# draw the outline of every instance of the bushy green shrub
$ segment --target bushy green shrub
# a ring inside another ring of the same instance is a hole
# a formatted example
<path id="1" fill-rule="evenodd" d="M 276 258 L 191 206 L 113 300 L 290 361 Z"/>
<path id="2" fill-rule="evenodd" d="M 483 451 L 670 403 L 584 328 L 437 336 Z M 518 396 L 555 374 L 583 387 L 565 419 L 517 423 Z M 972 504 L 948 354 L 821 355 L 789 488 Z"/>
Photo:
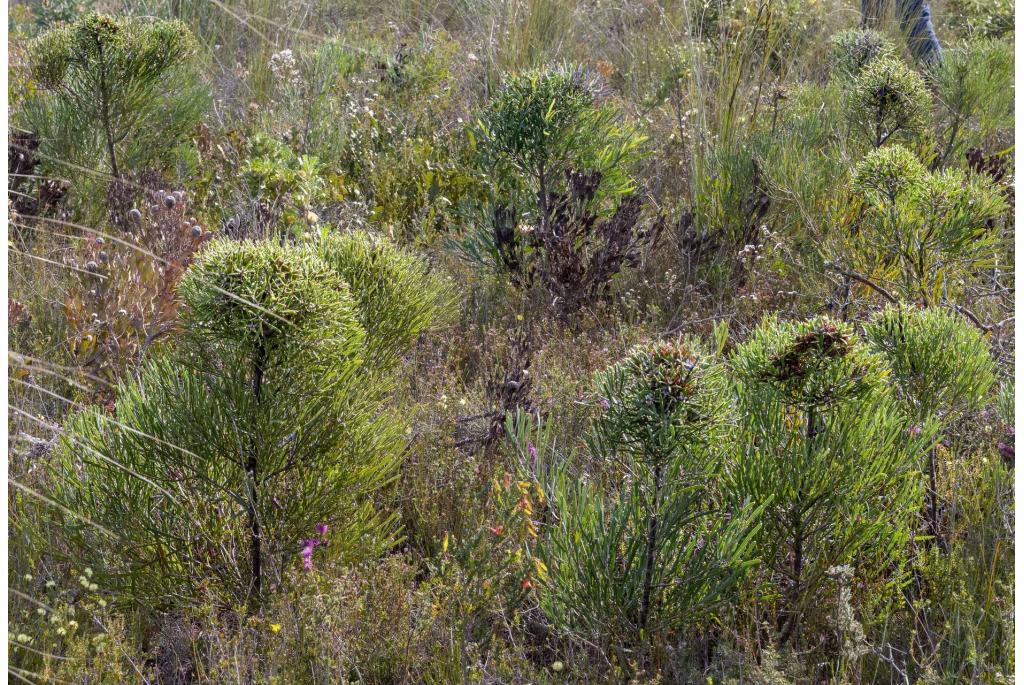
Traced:
<path id="1" fill-rule="evenodd" d="M 341 233 L 325 230 L 319 238 L 311 244 L 311 249 L 349 285 L 358 304 L 358 319 L 366 331 L 365 359 L 379 370 L 389 370 L 419 336 L 445 316 L 453 298 L 447 283 L 438 276 L 430 273 L 427 263 L 422 259 L 393 245 L 386 238 L 363 231 Z"/>
<path id="2" fill-rule="evenodd" d="M 988 344 L 979 330 L 962 316 L 948 309 L 934 308 L 921 309 L 904 305 L 885 309 L 874 316 L 865 327 L 865 337 L 872 348 L 885 357 L 891 370 L 890 381 L 909 416 L 919 421 L 942 417 L 948 421 L 958 412 L 981 406 L 994 382 L 994 363 L 989 352 Z"/>
<path id="3" fill-rule="evenodd" d="M 854 258 L 862 262 L 859 266 L 879 280 L 893 284 L 901 298 L 930 305 L 956 297 L 963 288 L 964 280 L 993 261 L 1000 242 L 993 225 L 1006 208 L 1005 198 L 990 178 L 982 175 L 969 176 L 960 170 L 927 171 L 912 153 L 898 146 L 871 151 L 858 165 L 854 173 L 853 188 L 864 195 L 868 209 L 861 233 L 854 238 Z"/>
<path id="4" fill-rule="evenodd" d="M 888 372 L 883 359 L 869 350 L 848 325 L 823 318 L 791 323 L 767 318 L 735 352 L 731 363 L 739 379 L 742 443 L 727 477 L 731 494 L 763 506 L 763 551 L 768 587 L 781 597 L 777 626 L 783 643 L 798 634 L 801 619 L 819 601 L 830 568 L 851 564 L 859 581 L 872 588 L 898 578 L 904 562 L 910 522 L 920 508 L 921 494 L 918 463 L 934 429 L 927 424 L 916 435 L 908 434 L 909 425 L 885 384 Z"/>
<path id="5" fill-rule="evenodd" d="M 953 46 L 944 52 L 944 59 L 933 67 L 931 75 L 943 116 L 944 140 L 939 162 L 946 163 L 957 157 L 966 146 L 988 147 L 1000 134 L 1005 135 L 1013 127 L 1014 79 L 1013 49 L 1007 42 L 988 39 L 971 41 Z"/>
<path id="6" fill-rule="evenodd" d="M 725 600 L 752 561 L 749 543 L 752 530 L 742 507 L 729 512 L 717 498 L 712 483 L 719 476 L 730 408 L 723 366 L 691 341 L 648 345 L 634 350 L 628 358 L 599 375 L 595 384 L 606 410 L 594 421 L 589 444 L 593 458 L 619 467 L 625 475 L 621 486 L 605 493 L 600 486 L 562 468 L 555 471 L 548 488 L 554 518 L 544 550 L 551 579 L 541 602 L 550 619 L 574 636 L 605 647 L 621 659 L 629 649 L 647 650 L 654 636 L 699 625 Z"/>
<path id="7" fill-rule="evenodd" d="M 994 364 L 989 353 L 988 345 L 978 329 L 961 316 L 946 309 L 921 309 L 905 306 L 887 308 L 874 316 L 864 329 L 869 345 L 887 359 L 891 372 L 891 383 L 907 415 L 912 418 L 915 427 L 930 421 L 946 427 L 959 413 L 982 405 L 994 381 Z M 928 477 L 928 523 L 932 533 L 940 542 L 945 540 L 939 509 L 938 467 L 935 452 L 933 448 L 928 454 L 925 470 Z"/>
<path id="8" fill-rule="evenodd" d="M 34 102 L 26 111 L 29 126 L 45 141 L 46 154 L 93 168 L 95 156 L 102 155 L 114 177 L 157 160 L 170 160 L 172 151 L 196 125 L 209 97 L 201 86 L 192 66 L 197 44 L 186 26 L 180 22 L 131 17 L 118 18 L 92 13 L 71 24 L 52 29 L 34 41 L 29 48 L 30 75 L 47 96 Z"/>
<path id="9" fill-rule="evenodd" d="M 492 175 L 492 199 L 479 208 L 480 219 L 458 247 L 469 259 L 509 277 L 513 284 L 526 290 L 538 280 L 545 285 L 561 315 L 571 315 L 603 294 L 624 265 L 632 264 L 659 237 L 661 222 L 646 227 L 641 219 L 641 204 L 628 171 L 642 156 L 643 136 L 635 126 L 624 122 L 616 106 L 598 101 L 597 83 L 580 66 L 564 66 L 513 76 L 483 112 L 477 125 L 479 160 L 484 172 Z"/>
<path id="10" fill-rule="evenodd" d="M 222 601 L 256 607 L 286 569 L 334 559 L 349 562 L 375 556 L 394 540 L 395 515 L 378 510 L 371 496 L 392 478 L 398 462 L 397 421 L 383 406 L 385 387 L 374 374 L 362 373 L 365 355 L 360 302 L 373 303 L 379 330 L 393 331 L 390 340 L 377 339 L 382 356 L 402 353 L 386 345 L 407 345 L 412 340 L 395 332 L 400 321 L 423 321 L 413 304 L 391 325 L 385 321 L 391 311 L 377 304 L 373 277 L 348 285 L 337 270 L 307 250 L 268 243 L 213 242 L 187 272 L 179 288 L 184 304 L 184 331 L 175 349 L 145 364 L 138 381 L 122 381 L 113 417 L 95 409 L 78 414 L 68 423 L 53 471 L 55 497 L 70 515 L 57 524 L 67 552 L 91 564 L 111 586 L 138 601 L 173 604 L 182 592 L 193 593 L 205 586 Z"/>
<path id="11" fill-rule="evenodd" d="M 857 78 L 867 65 L 877 59 L 891 59 L 897 56 L 895 45 L 881 33 L 871 29 L 848 29 L 833 36 L 830 42 L 831 73 L 845 82 L 850 82 Z"/>
<path id="12" fill-rule="evenodd" d="M 893 58 L 879 58 L 869 62 L 854 81 L 849 104 L 849 115 L 852 126 L 872 145 L 877 148 L 890 141 L 911 138 L 925 128 L 930 119 L 931 99 L 923 79 L 903 62 Z"/>
<path id="13" fill-rule="evenodd" d="M 478 145 L 485 168 L 498 173 L 498 187 L 503 191 L 514 190 L 525 191 L 529 202 L 535 195 L 537 206 L 530 211 L 542 221 L 551 196 L 562 189 L 567 171 L 597 171 L 603 175 L 598 200 L 622 198 L 636 187 L 629 175 L 629 164 L 637 159 L 644 138 L 635 127 L 622 122 L 621 114 L 610 104 L 600 104 L 598 100 L 598 83 L 578 65 L 562 65 L 551 69 L 527 72 L 510 78 L 480 116 Z"/>

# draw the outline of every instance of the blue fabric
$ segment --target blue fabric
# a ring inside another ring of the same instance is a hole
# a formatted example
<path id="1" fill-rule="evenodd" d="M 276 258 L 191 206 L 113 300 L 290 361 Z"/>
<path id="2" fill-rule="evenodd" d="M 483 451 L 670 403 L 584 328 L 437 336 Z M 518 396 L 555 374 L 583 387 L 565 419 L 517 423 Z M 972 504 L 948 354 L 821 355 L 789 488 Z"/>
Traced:
<path id="1" fill-rule="evenodd" d="M 940 62 L 942 58 L 942 51 L 932 22 L 930 4 L 925 0 L 899 0 L 901 25 L 907 34 L 908 46 L 913 54 L 919 59 L 929 62 Z"/>
<path id="2" fill-rule="evenodd" d="M 933 25 L 931 9 L 928 0 L 896 0 L 897 14 L 902 30 L 906 33 L 908 46 L 915 58 L 932 63 L 942 61 L 942 50 Z M 877 26 L 881 17 L 881 5 L 884 0 L 861 0 L 862 21 L 865 26 Z"/>

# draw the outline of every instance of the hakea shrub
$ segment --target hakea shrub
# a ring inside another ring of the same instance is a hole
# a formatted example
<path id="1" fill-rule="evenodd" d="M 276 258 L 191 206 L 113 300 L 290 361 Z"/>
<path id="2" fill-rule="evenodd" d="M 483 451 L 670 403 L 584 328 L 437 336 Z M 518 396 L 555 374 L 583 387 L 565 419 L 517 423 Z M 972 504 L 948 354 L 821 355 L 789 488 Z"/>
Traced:
<path id="1" fill-rule="evenodd" d="M 561 629 L 588 643 L 599 645 L 620 659 L 620 667 L 629 668 L 622 655 L 637 648 L 647 658 L 650 654 L 652 636 L 698 627 L 727 598 L 751 562 L 749 513 L 743 505 L 729 509 L 715 491 L 715 480 L 720 476 L 732 407 L 723 365 L 692 340 L 642 346 L 598 377 L 595 384 L 604 410 L 594 421 L 588 443 L 592 458 L 622 470 L 622 485 L 607 490 L 565 467 L 554 468 L 547 487 L 553 519 L 543 551 L 550 578 L 541 602 L 550 620 Z"/>
<path id="2" fill-rule="evenodd" d="M 357 300 L 359 321 L 367 332 L 365 355 L 374 366 L 386 370 L 391 368 L 422 332 L 441 321 L 451 309 L 453 298 L 451 287 L 442 277 L 432 273 L 426 261 L 410 252 L 400 249 L 383 236 L 363 231 L 337 232 L 324 228 L 319 236 L 309 242 L 309 248 L 337 272 L 351 287 L 353 296 Z"/>
<path id="3" fill-rule="evenodd" d="M 995 381 L 995 365 L 990 353 L 988 344 L 979 330 L 962 316 L 950 310 L 937 308 L 923 309 L 903 305 L 888 308 L 876 314 L 865 326 L 865 338 L 875 351 L 885 357 L 891 370 L 891 382 L 895 395 L 914 424 L 912 430 L 932 421 L 942 429 L 947 429 L 959 415 L 982 406 Z M 928 479 L 926 518 L 930 534 L 944 546 L 946 538 L 942 521 L 939 490 L 939 466 L 935 449 L 930 449 L 923 467 Z"/>
<path id="4" fill-rule="evenodd" d="M 878 282 L 893 289 L 900 299 L 930 305 L 957 298 L 967 281 L 982 269 L 993 264 L 1000 247 L 1000 237 L 995 224 L 1007 209 L 1005 196 L 993 180 L 985 174 L 968 175 L 961 170 L 928 171 L 912 152 L 901 146 L 894 145 L 870 152 L 855 168 L 852 187 L 862 197 L 867 209 L 861 229 L 852 239 L 853 249 L 845 250 L 854 267 Z"/>
<path id="5" fill-rule="evenodd" d="M 900 580 L 912 519 L 920 509 L 922 489 L 918 466 L 935 432 L 931 422 L 910 430 L 911 422 L 889 390 L 887 364 L 847 324 L 822 317 L 800 322 L 784 322 L 774 317 L 766 319 L 735 352 L 730 363 L 737 377 L 742 431 L 739 449 L 727 474 L 728 491 L 740 501 L 749 500 L 762 506 L 760 548 L 765 563 L 759 580 L 765 583 L 764 596 L 778 596 L 776 624 L 782 643 L 800 636 L 801 621 L 820 600 L 831 568 L 851 564 L 861 587 L 877 590 Z"/>
<path id="6" fill-rule="evenodd" d="M 182 330 L 174 345 L 144 363 L 137 380 L 121 381 L 113 415 L 92 408 L 69 419 L 52 467 L 53 497 L 67 514 L 52 527 L 60 550 L 90 564 L 111 588 L 139 601 L 163 606 L 203 590 L 227 605 L 257 610 L 268 592 L 280 584 L 287 568 L 361 560 L 378 554 L 395 541 L 396 515 L 379 509 L 373 497 L 394 476 L 399 458 L 400 421 L 387 405 L 388 378 L 368 354 L 377 344 L 359 321 L 367 315 L 359 303 L 372 300 L 378 320 L 388 317 L 391 310 L 365 292 L 358 278 L 347 283 L 338 264 L 330 265 L 309 249 L 262 242 L 214 241 L 203 250 L 181 280 Z M 406 271 L 409 287 L 427 290 L 433 285 Z M 392 338 L 383 347 L 410 343 Z M 396 299 L 396 311 L 409 304 Z"/>
<path id="7" fill-rule="evenodd" d="M 912 138 L 923 130 L 929 122 L 932 103 L 924 79 L 899 59 L 881 57 L 870 61 L 854 79 L 848 109 L 851 125 L 869 144 L 878 149 L 888 142 Z"/>
<path id="8" fill-rule="evenodd" d="M 983 333 L 962 315 L 950 309 L 938 308 L 921 308 L 902 305 L 887 308 L 875 314 L 865 326 L 864 333 L 869 346 L 887 359 L 890 370 L 890 383 L 909 416 L 920 422 L 933 418 L 947 422 L 958 414 L 982 406 L 995 380 L 995 365 Z"/>
<path id="9" fill-rule="evenodd" d="M 845 82 L 852 82 L 873 60 L 881 58 L 895 58 L 897 54 L 895 45 L 881 33 L 872 29 L 849 29 L 835 34 L 830 41 L 830 51 L 831 73 L 833 78 L 837 77 Z"/>
<path id="10" fill-rule="evenodd" d="M 43 139 L 40 151 L 46 155 L 45 167 L 52 160 L 70 161 L 93 168 L 96 156 L 103 159 L 114 178 L 124 176 L 128 171 L 171 159 L 173 150 L 197 124 L 209 98 L 196 73 L 194 59 L 199 46 L 185 23 L 138 17 L 112 17 L 94 12 L 44 33 L 29 45 L 29 65 L 32 81 L 40 88 L 30 99 L 25 111 L 29 128 Z"/>
<path id="11" fill-rule="evenodd" d="M 628 171 L 642 157 L 645 138 L 635 126 L 625 122 L 618 108 L 601 98 L 600 83 L 579 67 L 564 66 L 521 74 L 510 79 L 482 113 L 476 129 L 479 166 L 492 176 L 492 197 L 483 207 L 477 230 L 467 235 L 459 246 L 464 255 L 499 272 L 522 290 L 541 283 L 552 297 L 557 311 L 565 317 L 598 300 L 623 267 L 635 264 L 658 239 L 664 222 L 643 220 L 642 203 Z"/>

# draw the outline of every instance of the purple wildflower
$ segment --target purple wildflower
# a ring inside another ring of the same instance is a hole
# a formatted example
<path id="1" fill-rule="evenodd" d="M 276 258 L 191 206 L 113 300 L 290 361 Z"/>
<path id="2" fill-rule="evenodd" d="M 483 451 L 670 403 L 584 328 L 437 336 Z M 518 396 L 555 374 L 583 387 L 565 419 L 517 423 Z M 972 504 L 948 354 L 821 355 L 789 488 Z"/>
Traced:
<path id="1" fill-rule="evenodd" d="M 312 540 L 308 540 L 302 550 L 301 555 L 303 559 L 304 570 L 311 571 L 313 567 L 312 560 L 313 547 Z"/>
<path id="2" fill-rule="evenodd" d="M 327 524 L 323 523 L 318 523 L 315 527 L 317 534 L 321 537 L 325 537 L 328 528 Z"/>
<path id="3" fill-rule="evenodd" d="M 908 434 L 912 437 L 916 437 L 920 434 L 922 430 L 920 426 L 915 424 L 908 429 Z"/>
<path id="4" fill-rule="evenodd" d="M 309 571 L 313 569 L 312 557 L 314 548 L 320 545 L 321 541 L 318 539 L 314 538 L 305 540 L 301 553 L 303 560 L 303 565 L 305 570 Z"/>
<path id="5" fill-rule="evenodd" d="M 1008 444 L 1001 442 L 997 442 L 997 448 L 1004 460 L 1008 463 L 1013 464 L 1015 457 L 1015 449 L 1013 444 Z"/>

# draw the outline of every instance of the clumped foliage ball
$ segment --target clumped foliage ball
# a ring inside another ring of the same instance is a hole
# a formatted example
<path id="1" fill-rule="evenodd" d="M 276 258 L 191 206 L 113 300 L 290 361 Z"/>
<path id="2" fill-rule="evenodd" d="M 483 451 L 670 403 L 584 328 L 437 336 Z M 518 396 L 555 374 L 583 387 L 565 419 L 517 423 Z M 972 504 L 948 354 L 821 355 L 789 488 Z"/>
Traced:
<path id="1" fill-rule="evenodd" d="M 899 59 L 891 58 L 880 58 L 871 61 L 855 79 L 850 97 L 849 116 L 852 124 L 869 144 L 877 148 L 891 141 L 906 140 L 921 132 L 930 120 L 931 100 L 924 79 Z"/>

